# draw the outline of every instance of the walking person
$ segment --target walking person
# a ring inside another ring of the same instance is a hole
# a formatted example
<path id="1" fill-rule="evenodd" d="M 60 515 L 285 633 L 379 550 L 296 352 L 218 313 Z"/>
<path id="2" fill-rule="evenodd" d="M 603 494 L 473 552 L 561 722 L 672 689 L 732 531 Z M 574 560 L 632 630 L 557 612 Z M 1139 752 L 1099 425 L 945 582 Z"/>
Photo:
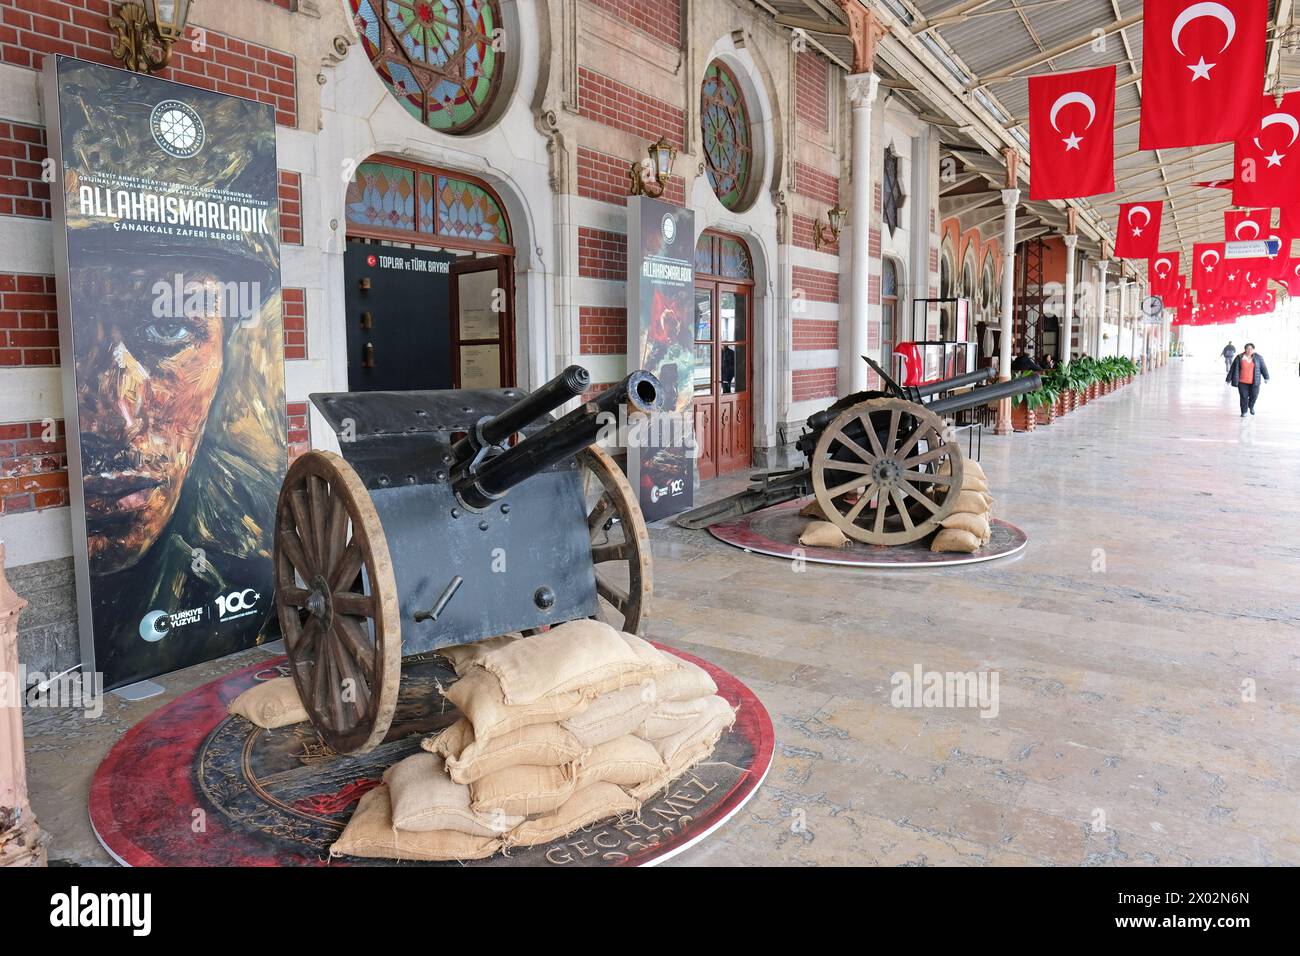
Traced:
<path id="1" fill-rule="evenodd" d="M 1222 351 L 1222 355 L 1225 362 L 1225 369 L 1230 371 L 1236 352 L 1235 346 L 1230 340 Z"/>
<path id="2" fill-rule="evenodd" d="M 1226 380 L 1239 390 L 1241 416 L 1244 418 L 1248 413 L 1254 416 L 1256 403 L 1262 382 L 1270 380 L 1267 367 L 1262 356 L 1256 352 L 1253 343 L 1246 343 L 1241 354 L 1231 362 Z"/>

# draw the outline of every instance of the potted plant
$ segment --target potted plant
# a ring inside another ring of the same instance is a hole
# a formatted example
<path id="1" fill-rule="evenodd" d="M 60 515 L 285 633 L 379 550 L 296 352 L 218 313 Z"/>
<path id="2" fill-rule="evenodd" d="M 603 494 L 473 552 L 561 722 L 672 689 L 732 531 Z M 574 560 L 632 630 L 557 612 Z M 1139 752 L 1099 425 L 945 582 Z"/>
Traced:
<path id="1" fill-rule="evenodd" d="M 1054 405 L 1058 395 L 1050 386 L 1045 385 L 1034 391 L 1014 396 L 1012 408 L 1012 426 L 1015 431 L 1032 431 L 1039 420 L 1047 421 L 1047 407 Z"/>

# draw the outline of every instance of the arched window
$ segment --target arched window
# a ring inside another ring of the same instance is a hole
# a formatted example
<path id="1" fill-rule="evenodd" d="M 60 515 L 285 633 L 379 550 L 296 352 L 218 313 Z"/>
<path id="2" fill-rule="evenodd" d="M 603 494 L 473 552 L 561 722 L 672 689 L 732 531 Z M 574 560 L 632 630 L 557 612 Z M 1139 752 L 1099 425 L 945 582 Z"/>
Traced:
<path id="1" fill-rule="evenodd" d="M 897 265 L 892 258 L 886 257 L 882 259 L 881 298 L 882 305 L 881 316 L 881 341 L 880 362 L 883 367 L 890 370 L 893 366 L 892 355 L 895 343 L 895 336 L 898 325 L 897 319 L 899 296 L 899 282 Z"/>
<path id="2" fill-rule="evenodd" d="M 719 60 L 714 60 L 706 70 L 701 92 L 701 122 L 706 171 L 710 184 L 721 203 L 728 209 L 737 209 L 745 199 L 748 191 L 754 158 L 749 113 L 738 81 L 728 67 Z"/>
<path id="3" fill-rule="evenodd" d="M 405 109 L 430 128 L 447 133 L 464 133 L 482 122 L 491 106 L 503 73 L 504 51 L 497 40 L 502 24 L 498 0 L 350 0 L 356 26 L 369 61 Z"/>

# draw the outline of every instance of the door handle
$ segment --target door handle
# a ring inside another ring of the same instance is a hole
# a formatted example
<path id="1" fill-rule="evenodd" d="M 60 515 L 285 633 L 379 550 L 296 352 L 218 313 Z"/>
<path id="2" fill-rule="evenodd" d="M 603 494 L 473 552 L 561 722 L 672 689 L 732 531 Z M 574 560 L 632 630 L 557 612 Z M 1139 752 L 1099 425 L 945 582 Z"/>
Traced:
<path id="1" fill-rule="evenodd" d="M 372 368 L 376 365 L 374 356 L 375 350 L 372 342 L 367 342 L 364 347 L 362 367 L 367 369 Z"/>

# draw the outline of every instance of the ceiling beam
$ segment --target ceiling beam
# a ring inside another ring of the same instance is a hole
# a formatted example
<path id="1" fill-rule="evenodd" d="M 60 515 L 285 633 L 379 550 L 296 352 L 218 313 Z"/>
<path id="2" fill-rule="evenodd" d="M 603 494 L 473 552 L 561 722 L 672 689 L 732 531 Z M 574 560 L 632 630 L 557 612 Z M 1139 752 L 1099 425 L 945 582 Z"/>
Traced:
<path id="1" fill-rule="evenodd" d="M 1055 46 L 1011 64 L 994 73 L 976 78 L 971 85 L 972 89 L 995 82 L 1011 79 L 1023 71 L 1042 64 L 1073 51 L 1098 39 L 1139 23 L 1143 20 L 1143 13 L 1137 13 L 1098 29 L 1078 36 Z"/>

